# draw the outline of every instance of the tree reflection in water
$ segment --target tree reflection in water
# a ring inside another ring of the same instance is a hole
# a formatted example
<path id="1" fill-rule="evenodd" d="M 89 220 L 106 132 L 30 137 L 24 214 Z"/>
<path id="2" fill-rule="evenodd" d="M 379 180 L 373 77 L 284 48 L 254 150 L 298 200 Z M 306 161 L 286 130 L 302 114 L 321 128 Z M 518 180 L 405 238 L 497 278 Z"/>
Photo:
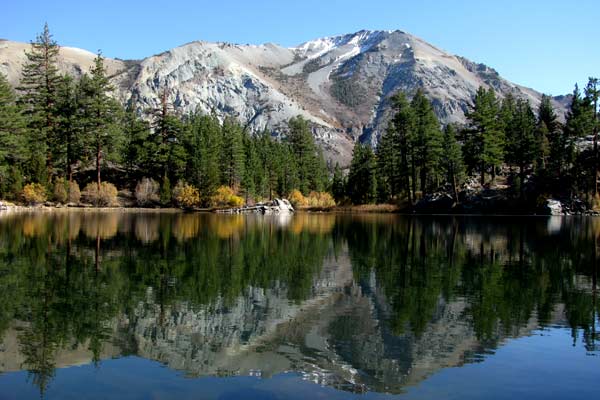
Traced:
<path id="1" fill-rule="evenodd" d="M 362 378 L 371 388 L 390 387 L 392 370 L 405 375 L 417 361 L 419 341 L 431 345 L 437 324 L 443 324 L 449 331 L 472 332 L 476 342 L 464 351 L 465 360 L 480 360 L 479 354 L 496 348 L 504 338 L 518 336 L 530 329 L 564 324 L 571 328 L 573 341 L 582 340 L 588 353 L 598 353 L 597 258 L 600 220 L 592 218 L 540 219 L 317 215 L 301 214 L 285 219 L 256 216 L 222 216 L 203 214 L 68 212 L 9 215 L 0 219 L 0 335 L 17 334 L 19 349 L 18 368 L 26 369 L 43 396 L 54 375 L 59 356 L 70 349 L 87 349 L 91 361 L 98 365 L 110 347 L 111 355 L 138 354 L 143 343 L 128 328 L 142 310 L 158 306 L 157 322 L 146 330 L 151 345 L 168 336 L 174 319 L 190 317 L 174 310 L 190 309 L 210 323 L 238 307 L 254 307 L 250 318 L 273 319 L 276 330 L 267 335 L 260 330 L 271 321 L 246 321 L 249 327 L 227 326 L 227 331 L 239 330 L 240 343 L 250 343 L 252 335 L 261 336 L 261 346 L 274 348 L 278 342 L 302 343 L 304 333 L 314 328 L 330 343 L 333 353 L 319 352 L 323 365 L 336 358 L 363 372 Z M 333 276 L 327 264 L 343 264 L 349 258 L 353 278 L 348 283 Z M 335 293 L 329 309 L 314 308 L 319 317 L 301 315 L 325 294 Z M 277 297 L 290 303 L 297 314 L 269 303 Z M 189 331 L 190 339 L 198 347 L 211 338 Z M 372 338 L 378 337 L 380 350 L 373 350 Z M 211 347 L 232 345 L 214 342 Z M 269 290 L 274 294 L 261 303 Z M 260 309 L 264 304 L 276 313 Z M 439 346 L 457 346 L 443 341 Z M 299 351 L 311 351 L 302 344 Z M 253 299 L 248 306 L 243 299 Z"/>

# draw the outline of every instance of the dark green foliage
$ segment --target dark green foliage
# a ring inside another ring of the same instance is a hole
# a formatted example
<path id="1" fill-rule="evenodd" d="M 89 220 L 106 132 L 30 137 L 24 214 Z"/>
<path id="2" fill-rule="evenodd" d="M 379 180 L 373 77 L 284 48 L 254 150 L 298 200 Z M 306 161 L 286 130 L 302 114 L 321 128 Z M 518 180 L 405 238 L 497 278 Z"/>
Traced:
<path id="1" fill-rule="evenodd" d="M 7 197 L 11 197 L 12 192 L 11 188 L 14 184 L 13 180 L 16 169 L 20 167 L 25 159 L 26 155 L 25 121 L 22 117 L 20 108 L 16 101 L 16 97 L 3 74 L 0 73 L 0 198 Z"/>
<path id="2" fill-rule="evenodd" d="M 104 161 L 118 161 L 120 154 L 120 147 L 122 142 L 120 126 L 118 126 L 120 106 L 110 95 L 113 89 L 106 74 L 103 56 L 99 53 L 95 59 L 89 75 L 84 75 L 80 83 L 82 96 L 81 112 L 79 122 L 83 127 L 83 134 L 85 138 L 85 151 L 94 161 L 96 172 L 96 182 L 100 187 L 101 179 L 101 171 Z"/>
<path id="3" fill-rule="evenodd" d="M 331 95 L 343 104 L 349 107 L 355 107 L 361 104 L 364 100 L 366 95 L 360 85 L 350 77 L 334 76 L 331 87 Z"/>
<path id="4" fill-rule="evenodd" d="M 495 93 L 493 89 L 487 90 L 480 86 L 475 97 L 473 109 L 467 116 L 469 121 L 469 127 L 466 131 L 465 146 L 464 150 L 466 162 L 470 172 L 478 170 L 481 175 L 481 183 L 485 184 L 485 175 L 487 171 L 491 172 L 493 178 L 495 178 L 496 168 L 503 162 L 504 156 L 504 147 L 505 141 L 504 132 L 499 117 L 499 108 Z"/>
<path id="5" fill-rule="evenodd" d="M 539 142 L 536 137 L 536 119 L 532 109 L 527 101 L 520 99 L 516 102 L 511 118 L 507 121 L 506 130 L 506 136 L 508 140 L 506 146 L 506 162 L 517 166 L 519 170 L 520 196 L 523 197 L 523 193 L 525 179 L 526 169 L 532 165 L 536 159 L 536 155 L 540 154 Z"/>
<path id="6" fill-rule="evenodd" d="M 186 163 L 186 156 L 183 142 L 184 130 L 180 119 L 169 110 L 169 105 L 167 101 L 167 90 L 162 92 L 160 107 L 152 110 L 152 128 L 147 145 L 147 150 L 150 156 L 150 167 L 152 175 L 166 177 L 175 182 L 182 178 Z"/>
<path id="7" fill-rule="evenodd" d="M 43 31 L 31 45 L 31 51 L 26 53 L 27 61 L 23 67 L 21 83 L 19 89 L 21 102 L 23 106 L 28 126 L 28 171 L 32 180 L 42 183 L 48 183 L 54 167 L 53 162 L 54 154 L 53 149 L 62 147 L 57 137 L 59 120 L 57 109 L 58 97 L 58 88 L 61 79 L 58 73 L 57 62 L 59 47 L 52 37 L 46 24 Z"/>
<path id="8" fill-rule="evenodd" d="M 209 196 L 213 194 L 219 186 L 221 177 L 220 165 L 222 141 L 221 130 L 221 126 L 215 116 L 193 114 L 186 119 L 185 124 L 187 132 L 186 143 L 187 161 L 186 172 L 186 176 L 190 183 L 197 187 L 203 196 Z"/>
<path id="9" fill-rule="evenodd" d="M 411 188 L 410 184 L 412 175 L 410 166 L 414 166 L 414 142 L 416 123 L 416 117 L 413 109 L 403 93 L 399 92 L 391 99 L 394 113 L 388 128 L 382 136 L 377 148 L 380 201 L 386 201 L 388 196 L 394 198 L 402 193 L 411 198 Z"/>
<path id="10" fill-rule="evenodd" d="M 296 165 L 298 184 L 297 188 L 304 194 L 308 194 L 311 191 L 323 191 L 326 179 L 324 175 L 324 161 L 322 155 L 316 146 L 309 122 L 299 115 L 289 121 L 289 131 L 287 140 Z"/>
<path id="11" fill-rule="evenodd" d="M 123 114 L 120 124 L 122 126 L 124 139 L 123 144 L 122 162 L 127 174 L 127 179 L 132 187 L 134 183 L 143 177 L 142 171 L 149 171 L 152 162 L 147 143 L 151 133 L 149 123 L 140 119 L 132 109 L 127 109 Z"/>
<path id="12" fill-rule="evenodd" d="M 367 204 L 374 203 L 377 199 L 377 168 L 375 156 L 370 146 L 359 143 L 354 147 L 352 160 L 348 177 L 347 190 L 351 200 L 355 204 Z"/>
<path id="13" fill-rule="evenodd" d="M 244 132 L 240 124 L 231 118 L 227 118 L 224 122 L 222 128 L 222 147 L 220 164 L 222 167 L 221 176 L 221 183 L 234 189 L 238 189 L 244 177 L 245 165 Z"/>
<path id="14" fill-rule="evenodd" d="M 345 195 L 345 180 L 341 169 L 338 163 L 336 163 L 334 168 L 331 186 L 331 190 L 330 191 L 337 204 L 344 199 Z"/>
<path id="15" fill-rule="evenodd" d="M 549 96 L 543 95 L 538 111 L 538 116 L 536 130 L 536 136 L 538 143 L 539 153 L 537 157 L 536 166 L 538 171 L 546 176 L 552 175 L 557 178 L 561 176 L 562 170 L 564 166 L 565 151 L 564 136 L 556 114 L 554 110 Z"/>
<path id="16" fill-rule="evenodd" d="M 441 161 L 446 181 L 451 185 L 453 195 L 456 202 L 458 199 L 458 189 L 464 178 L 465 172 L 461 147 L 457 140 L 457 131 L 453 124 L 449 124 L 444 128 L 443 139 L 443 144 L 444 150 L 442 154 Z"/>
<path id="17" fill-rule="evenodd" d="M 439 122 L 434 112 L 430 102 L 425 96 L 423 90 L 418 90 L 412 100 L 411 104 L 415 117 L 415 128 L 413 140 L 413 155 L 415 167 L 419 172 L 420 188 L 423 196 L 427 193 L 428 189 L 438 183 L 441 163 L 443 140 Z"/>

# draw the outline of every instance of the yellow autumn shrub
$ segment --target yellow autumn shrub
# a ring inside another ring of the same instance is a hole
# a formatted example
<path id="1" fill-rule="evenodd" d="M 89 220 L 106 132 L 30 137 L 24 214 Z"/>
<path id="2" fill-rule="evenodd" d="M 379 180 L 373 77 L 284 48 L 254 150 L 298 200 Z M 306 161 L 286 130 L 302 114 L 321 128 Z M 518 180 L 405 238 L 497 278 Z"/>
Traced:
<path id="1" fill-rule="evenodd" d="M 295 189 L 290 192 L 290 193 L 288 197 L 289 202 L 296 208 L 301 206 L 305 206 L 307 205 L 307 201 L 303 194 L 299 191 L 299 190 Z"/>
<path id="2" fill-rule="evenodd" d="M 198 189 L 191 185 L 180 181 L 176 186 L 173 192 L 174 198 L 176 202 L 180 207 L 187 208 L 192 208 L 198 206 L 200 202 L 200 195 Z"/>
<path id="3" fill-rule="evenodd" d="M 329 192 L 311 192 L 307 198 L 306 197 L 306 202 L 308 206 L 312 207 L 327 208 L 335 206 L 335 201 Z"/>
<path id="4" fill-rule="evenodd" d="M 244 199 L 241 197 L 236 195 L 233 189 L 227 186 L 222 186 L 217 189 L 216 194 L 211 197 L 211 204 L 216 207 L 242 207 L 244 204 Z"/>
<path id="5" fill-rule="evenodd" d="M 45 202 L 47 198 L 46 194 L 46 190 L 44 186 L 38 183 L 31 183 L 26 185 L 23 189 L 21 194 L 24 202 L 28 204 L 37 204 Z"/>

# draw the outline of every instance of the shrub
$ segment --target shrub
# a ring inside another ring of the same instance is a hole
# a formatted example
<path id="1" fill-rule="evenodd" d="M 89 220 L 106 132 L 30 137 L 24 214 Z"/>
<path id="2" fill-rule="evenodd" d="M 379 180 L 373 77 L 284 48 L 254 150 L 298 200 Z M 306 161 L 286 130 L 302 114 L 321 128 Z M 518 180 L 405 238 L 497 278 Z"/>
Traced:
<path id="1" fill-rule="evenodd" d="M 147 178 L 143 178 L 137 185 L 135 191 L 135 195 L 138 205 L 143 206 L 153 203 L 159 202 L 159 184 L 152 179 Z"/>
<path id="2" fill-rule="evenodd" d="M 174 190 L 174 196 L 175 200 L 180 207 L 187 208 L 192 208 L 196 206 L 200 203 L 200 197 L 198 189 L 193 186 L 186 183 L 179 181 Z"/>
<path id="3" fill-rule="evenodd" d="M 63 203 L 67 202 L 68 198 L 67 183 L 64 178 L 59 178 L 54 181 L 53 199 L 59 203 Z"/>
<path id="4" fill-rule="evenodd" d="M 45 202 L 47 198 L 46 195 L 46 190 L 44 186 L 38 183 L 31 183 L 26 185 L 23 189 L 21 194 L 23 199 L 25 203 L 30 204 L 37 204 Z"/>
<path id="5" fill-rule="evenodd" d="M 311 192 L 306 200 L 307 205 L 311 207 L 315 207 L 324 208 L 334 207 L 336 204 L 333 198 L 330 193 L 326 192 Z"/>
<path id="6" fill-rule="evenodd" d="M 211 197 L 211 205 L 218 207 L 224 207 L 228 206 L 235 207 L 240 207 L 244 205 L 244 199 L 236 195 L 232 188 L 226 186 L 222 186 L 217 189 L 216 194 Z"/>
<path id="7" fill-rule="evenodd" d="M 288 200 L 290 201 L 290 202 L 295 208 L 298 207 L 307 205 L 307 201 L 303 194 L 299 191 L 299 190 L 295 189 L 290 192 Z"/>
<path id="8" fill-rule="evenodd" d="M 97 183 L 88 183 L 84 189 L 82 194 L 86 201 L 97 206 L 114 206 L 118 205 L 117 198 L 117 188 L 113 184 L 106 182 L 102 182 L 99 189 Z"/>
<path id="9" fill-rule="evenodd" d="M 71 181 L 69 182 L 68 201 L 69 203 L 73 203 L 77 204 L 79 203 L 81 198 L 81 194 L 79 186 L 76 181 Z"/>

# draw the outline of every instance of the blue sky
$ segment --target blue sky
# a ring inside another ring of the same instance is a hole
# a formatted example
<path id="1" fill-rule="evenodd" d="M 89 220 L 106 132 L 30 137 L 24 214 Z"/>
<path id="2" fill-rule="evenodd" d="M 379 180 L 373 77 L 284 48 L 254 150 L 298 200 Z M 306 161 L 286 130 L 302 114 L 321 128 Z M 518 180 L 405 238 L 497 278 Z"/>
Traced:
<path id="1" fill-rule="evenodd" d="M 352 32 L 362 29 L 400 29 L 418 36 L 447 51 L 494 67 L 509 80 L 555 95 L 572 92 L 574 82 L 585 83 L 589 76 L 600 76 L 600 2 L 596 0 L 504 0 L 500 1 L 472 0 L 297 0 L 246 0 L 114 1 L 4 0 L 0 17 L 0 38 L 22 41 L 31 41 L 47 21 L 59 44 L 94 50 L 101 49 L 106 56 L 127 59 L 145 57 L 194 40 L 221 41 L 256 44 L 270 42 L 291 46 L 319 37 Z"/>

